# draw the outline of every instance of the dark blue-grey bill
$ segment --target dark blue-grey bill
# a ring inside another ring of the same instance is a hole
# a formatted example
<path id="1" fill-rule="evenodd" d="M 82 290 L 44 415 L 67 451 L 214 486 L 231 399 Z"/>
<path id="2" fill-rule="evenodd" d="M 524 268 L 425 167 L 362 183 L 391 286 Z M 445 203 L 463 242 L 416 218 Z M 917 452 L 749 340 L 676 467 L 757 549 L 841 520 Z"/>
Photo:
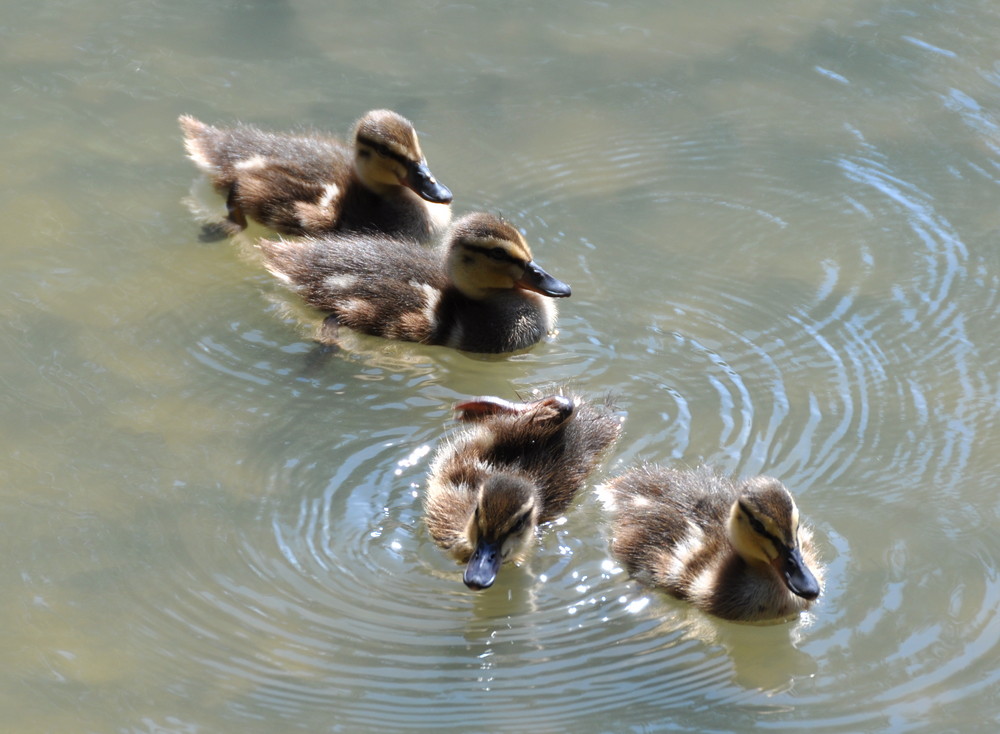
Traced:
<path id="1" fill-rule="evenodd" d="M 445 186 L 441 184 L 433 177 L 425 161 L 410 165 L 407 178 L 407 185 L 417 194 L 429 202 L 446 204 L 451 202 L 453 198 L 452 192 Z"/>
<path id="2" fill-rule="evenodd" d="M 467 564 L 463 579 L 466 586 L 474 590 L 480 590 L 488 588 L 493 585 L 502 563 L 502 557 L 499 543 L 480 540 Z"/>
<path id="3" fill-rule="evenodd" d="M 553 277 L 532 261 L 527 264 L 524 274 L 517 282 L 517 286 L 555 298 L 570 297 L 571 289 L 569 285 Z"/>

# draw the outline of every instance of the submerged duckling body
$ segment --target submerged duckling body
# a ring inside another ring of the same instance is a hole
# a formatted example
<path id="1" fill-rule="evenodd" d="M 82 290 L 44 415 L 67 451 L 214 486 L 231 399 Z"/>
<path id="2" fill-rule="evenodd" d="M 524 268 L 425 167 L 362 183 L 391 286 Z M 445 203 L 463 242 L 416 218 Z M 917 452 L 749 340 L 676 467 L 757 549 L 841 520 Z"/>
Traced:
<path id="1" fill-rule="evenodd" d="M 551 298 L 570 296 L 570 287 L 546 273 L 534 262 L 526 241 L 514 227 L 497 216 L 477 212 L 456 221 L 444 243 L 436 249 L 422 248 L 416 242 L 371 235 L 334 235 L 296 240 L 264 240 L 259 243 L 266 267 L 314 307 L 329 313 L 323 330 L 335 344 L 336 329 L 341 326 L 372 335 L 481 353 L 506 353 L 532 346 L 555 327 L 556 310 Z"/>
<path id="2" fill-rule="evenodd" d="M 411 122 L 389 110 L 373 110 L 360 119 L 354 127 L 351 146 L 331 137 L 314 134 L 284 134 L 264 131 L 249 125 L 218 128 L 186 115 L 179 118 L 189 158 L 209 177 L 216 189 L 226 196 L 228 215 L 224 221 L 207 227 L 207 234 L 233 235 L 246 228 L 248 217 L 285 234 L 302 235 L 335 231 L 378 232 L 427 242 L 441 234 L 450 221 L 451 192 L 435 180 L 428 167 Z"/>
<path id="3" fill-rule="evenodd" d="M 521 560 L 532 544 L 537 527 L 562 515 L 582 484 L 620 434 L 620 421 L 612 415 L 607 405 L 596 406 L 578 399 L 557 395 L 530 402 L 514 403 L 491 397 L 476 398 L 456 405 L 459 419 L 470 425 L 440 448 L 432 463 L 425 497 L 425 522 L 435 542 L 466 567 L 462 580 L 470 589 L 479 590 L 492 586 L 503 562 Z"/>
<path id="4" fill-rule="evenodd" d="M 612 552 L 639 582 L 662 589 L 717 617 L 739 621 L 777 621 L 795 616 L 808 608 L 821 592 L 822 572 L 809 528 L 799 523 L 799 512 L 791 495 L 781 482 L 771 477 L 757 477 L 736 483 L 705 468 L 689 472 L 653 466 L 631 470 L 604 485 L 597 491 L 614 513 Z"/>

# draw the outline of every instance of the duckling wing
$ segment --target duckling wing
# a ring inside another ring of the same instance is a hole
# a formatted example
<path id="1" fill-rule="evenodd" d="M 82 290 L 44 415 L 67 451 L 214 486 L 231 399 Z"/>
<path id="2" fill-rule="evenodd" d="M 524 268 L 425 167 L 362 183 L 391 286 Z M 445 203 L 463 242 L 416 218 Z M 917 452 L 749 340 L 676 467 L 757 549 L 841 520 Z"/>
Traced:
<path id="1" fill-rule="evenodd" d="M 709 526 L 725 521 L 737 493 L 731 482 L 704 467 L 691 471 L 655 466 L 645 466 L 630 471 L 609 483 L 617 506 L 622 512 L 659 512 L 683 517 L 701 526 Z"/>
<path id="2" fill-rule="evenodd" d="M 332 235 L 321 238 L 307 238 L 299 241 L 279 240 L 264 240 L 259 243 L 267 269 L 295 290 L 312 306 L 332 314 L 339 324 L 368 334 L 409 341 L 427 342 L 434 329 L 436 310 L 446 278 L 440 253 L 426 250 L 412 241 L 399 241 L 367 236 Z"/>
<path id="3" fill-rule="evenodd" d="M 725 541 L 725 523 L 732 500 L 725 490 L 714 486 L 715 476 L 702 472 L 684 472 L 658 466 L 649 466 L 631 470 L 611 481 L 601 489 L 609 498 L 616 515 L 613 525 L 613 552 L 639 580 L 662 586 L 672 593 L 683 598 L 688 596 L 687 585 L 711 559 L 718 556 L 719 549 Z"/>
<path id="4" fill-rule="evenodd" d="M 553 428 L 551 422 L 530 420 L 530 416 L 498 414 L 481 422 L 491 433 L 491 443 L 484 447 L 484 460 L 494 466 L 505 466 L 528 475 L 541 489 L 543 502 L 539 522 L 548 522 L 562 515 L 584 482 L 619 436 L 621 425 L 607 406 L 595 406 L 574 398 L 575 409 L 572 416 Z"/>
<path id="5" fill-rule="evenodd" d="M 621 422 L 612 414 L 610 406 L 582 403 L 571 420 L 566 423 L 562 440 L 562 449 L 553 471 L 548 471 L 542 486 L 545 500 L 542 516 L 542 522 L 556 518 L 563 513 L 581 486 L 600 463 L 621 434 Z"/>
<path id="6" fill-rule="evenodd" d="M 238 202 L 251 217 L 285 234 L 306 235 L 332 231 L 342 224 L 344 209 L 344 192 L 351 189 L 350 173 L 312 160 L 293 165 L 270 159 L 256 168 L 246 167 L 235 172 L 235 181 L 232 185 Z"/>
<path id="7" fill-rule="evenodd" d="M 267 132 L 248 125 L 221 128 L 209 125 L 189 116 L 182 116 L 179 121 L 185 136 L 185 144 L 189 157 L 210 179 L 217 189 L 228 193 L 231 212 L 236 210 L 286 234 L 301 234 L 329 231 L 336 227 L 341 217 L 343 196 L 353 182 L 353 151 L 336 139 L 314 135 L 292 135 Z"/>

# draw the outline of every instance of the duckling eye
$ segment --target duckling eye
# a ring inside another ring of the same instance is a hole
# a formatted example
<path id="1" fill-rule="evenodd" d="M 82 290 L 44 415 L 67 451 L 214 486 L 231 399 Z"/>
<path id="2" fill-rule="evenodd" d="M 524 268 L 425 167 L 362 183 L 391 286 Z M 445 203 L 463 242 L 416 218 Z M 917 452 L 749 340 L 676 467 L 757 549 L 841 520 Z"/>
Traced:
<path id="1" fill-rule="evenodd" d="M 766 539 L 772 543 L 777 550 L 785 546 L 784 542 L 767 531 L 762 522 L 756 517 L 747 512 L 746 515 L 753 531 L 759 536 Z"/>
<path id="2" fill-rule="evenodd" d="M 766 531 L 762 523 L 754 516 L 748 513 L 746 513 L 749 522 L 753 530 L 757 533 L 761 535 L 767 535 Z"/>
<path id="3" fill-rule="evenodd" d="M 391 158 L 395 159 L 397 157 L 389 147 L 381 143 L 366 139 L 362 141 L 365 147 L 359 149 L 359 154 L 366 158 L 371 157 L 372 152 L 383 158 Z"/>
<path id="4" fill-rule="evenodd" d="M 505 249 L 499 246 L 488 250 L 486 254 L 492 259 L 500 261 L 510 259 Z"/>
<path id="5" fill-rule="evenodd" d="M 525 528 L 527 524 L 529 517 L 528 513 L 524 513 L 519 517 L 514 525 L 511 529 L 511 534 L 520 534 Z"/>

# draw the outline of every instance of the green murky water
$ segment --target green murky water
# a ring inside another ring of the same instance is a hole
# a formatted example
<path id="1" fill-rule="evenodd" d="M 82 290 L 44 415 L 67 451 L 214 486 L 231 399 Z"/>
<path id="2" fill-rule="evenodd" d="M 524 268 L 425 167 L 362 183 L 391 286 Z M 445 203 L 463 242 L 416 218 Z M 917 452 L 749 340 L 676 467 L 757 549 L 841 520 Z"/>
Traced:
<path id="1" fill-rule="evenodd" d="M 0 22 L 2 161 L 0 271 L 0 473 L 5 563 L 0 574 L 0 711 L 15 732 L 540 731 L 995 731 L 1000 680 L 998 451 L 1000 95 L 1000 10 L 991 2 L 873 2 L 545 3 L 157 2 L 42 2 L 8 6 Z M 309 339 L 285 313 L 287 298 L 239 245 L 202 243 L 184 202 L 196 174 L 181 147 L 176 115 L 345 132 L 364 110 L 390 106 L 414 120 L 434 173 L 456 193 L 455 211 L 499 210 L 522 228 L 546 270 L 573 285 L 556 338 L 512 359 L 482 360 L 443 350 L 362 340 L 358 351 L 308 371 Z M 421 483 L 456 398 L 483 393 L 509 397 L 564 380 L 587 394 L 616 394 L 626 434 L 595 480 L 641 461 L 686 464 L 708 461 L 736 474 L 774 473 L 794 491 L 829 564 L 825 597 L 801 623 L 759 629 L 716 622 L 633 584 L 609 556 L 603 511 L 588 490 L 523 567 L 506 569 L 491 591 L 473 594 L 421 525 Z"/>

